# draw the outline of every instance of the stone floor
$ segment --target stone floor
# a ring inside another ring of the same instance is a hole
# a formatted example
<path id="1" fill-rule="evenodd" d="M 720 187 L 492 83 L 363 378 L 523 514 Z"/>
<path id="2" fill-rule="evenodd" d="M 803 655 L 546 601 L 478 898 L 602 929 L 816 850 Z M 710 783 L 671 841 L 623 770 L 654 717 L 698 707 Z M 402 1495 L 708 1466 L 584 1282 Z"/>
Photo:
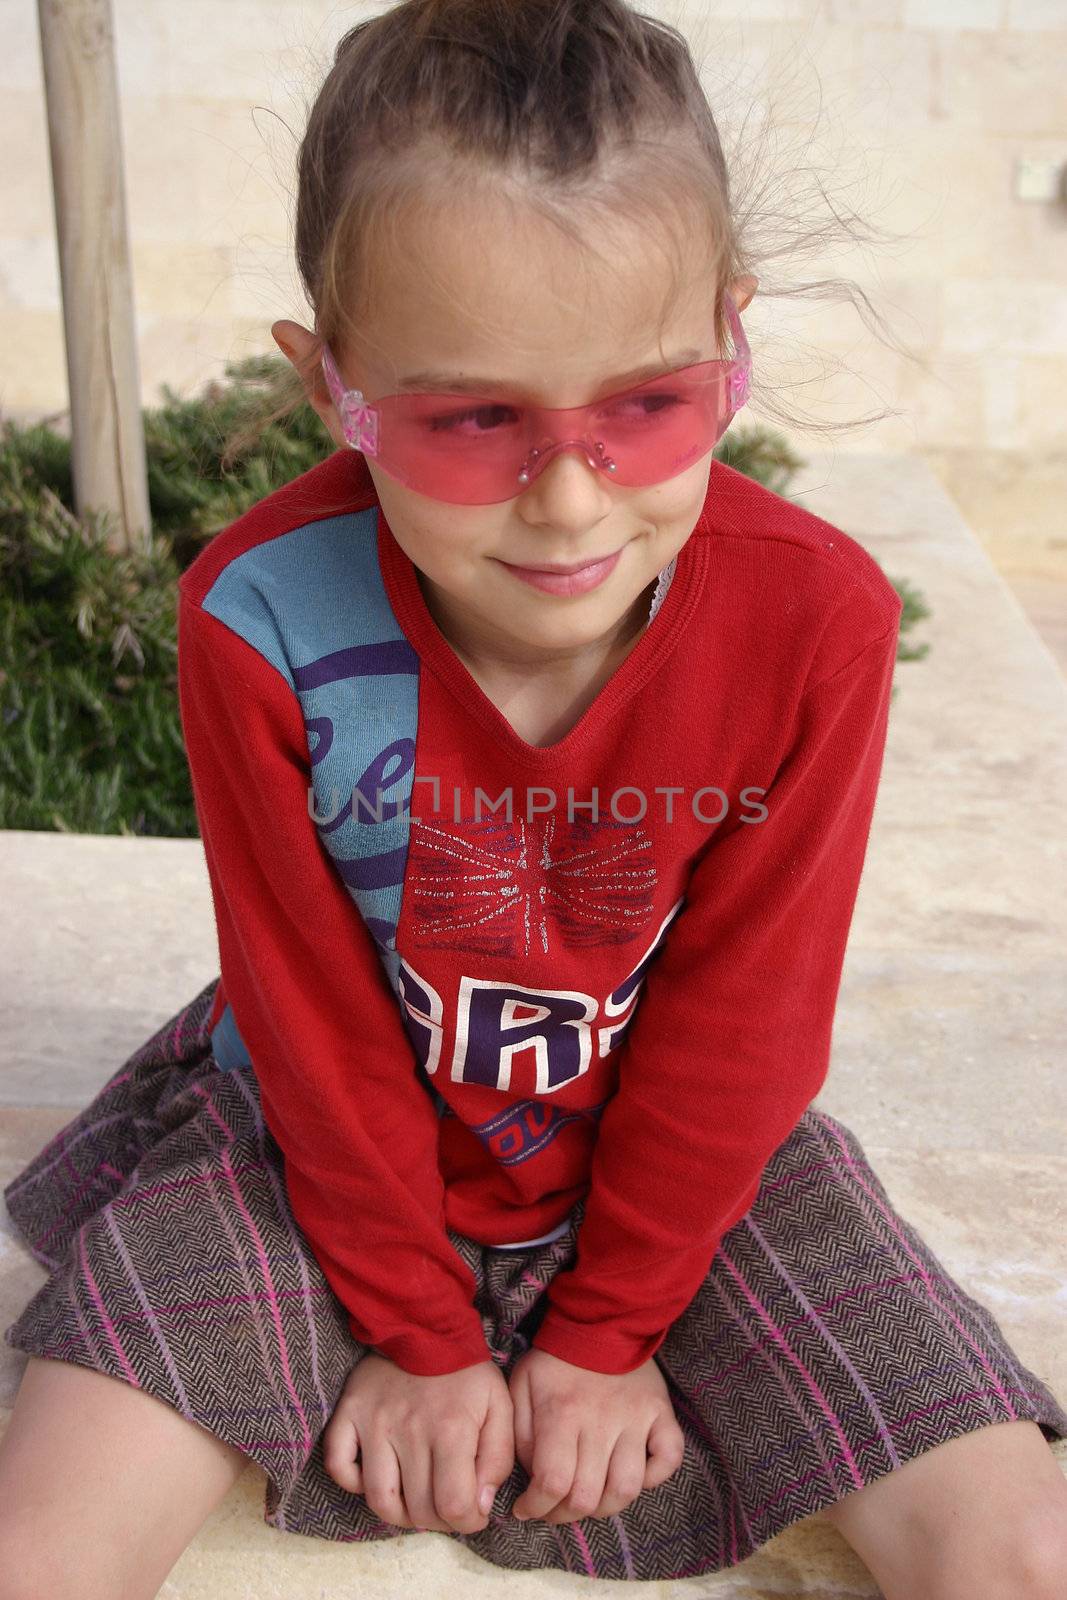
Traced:
<path id="1" fill-rule="evenodd" d="M 1067 846 L 1062 821 L 1067 762 L 1067 686 L 1055 656 L 928 465 L 919 459 L 850 455 L 811 463 L 789 492 L 869 547 L 891 578 L 907 578 L 921 588 L 934 615 L 918 630 L 932 648 L 921 663 L 900 663 L 882 786 L 841 989 L 830 1079 L 818 1103 L 854 1129 L 898 1208 L 927 1238 L 949 1272 L 994 1314 L 1024 1363 L 1066 1398 L 1064 1227 L 1067 1115 L 1062 1043 L 1067 1025 Z M 199 842 L 0 832 L 0 969 L 7 998 L 0 1020 L 0 1183 L 6 1183 L 119 1063 L 217 972 L 209 891 Z M 262 1523 L 263 1475 L 252 1465 L 176 1565 L 160 1593 L 168 1600 L 356 1600 L 391 1600 L 417 1586 L 425 1596 L 558 1596 L 600 1592 L 605 1585 L 556 1572 L 507 1575 L 432 1532 L 357 1549 L 280 1533 Z M 734 1600 L 874 1598 L 879 1591 L 843 1539 L 819 1516 L 777 1537 L 732 1572 L 662 1584 L 612 1584 L 612 1595 L 680 1600 L 685 1593 Z M 12 1321 L 43 1278 L 0 1207 L 0 1328 Z M 20 1354 L 0 1344 L 0 1412 L 6 1420 L 25 1361 Z M 1067 1444 L 1054 1455 L 1067 1472 Z"/>
<path id="2" fill-rule="evenodd" d="M 1067 675 L 1067 454 L 1035 456 L 1032 452 L 926 448 L 920 452 L 958 507 L 998 572 L 1018 599 L 1034 627 Z"/>

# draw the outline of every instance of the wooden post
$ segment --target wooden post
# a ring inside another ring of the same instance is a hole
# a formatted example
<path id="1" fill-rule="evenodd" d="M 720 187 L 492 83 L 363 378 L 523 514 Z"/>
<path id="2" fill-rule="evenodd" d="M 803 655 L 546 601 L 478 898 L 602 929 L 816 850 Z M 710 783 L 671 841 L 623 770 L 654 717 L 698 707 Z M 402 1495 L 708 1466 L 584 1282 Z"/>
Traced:
<path id="1" fill-rule="evenodd" d="M 76 512 L 106 509 L 116 519 L 108 541 L 113 549 L 133 549 L 151 529 L 126 218 L 122 147 L 111 0 L 38 0 L 38 4 L 61 283 L 71 420 L 73 482 Z"/>

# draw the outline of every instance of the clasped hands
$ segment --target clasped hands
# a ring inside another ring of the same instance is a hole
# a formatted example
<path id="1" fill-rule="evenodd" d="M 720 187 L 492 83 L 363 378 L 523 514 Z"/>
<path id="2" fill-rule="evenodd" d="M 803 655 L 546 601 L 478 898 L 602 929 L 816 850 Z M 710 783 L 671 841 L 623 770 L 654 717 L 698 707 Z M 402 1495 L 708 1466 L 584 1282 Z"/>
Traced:
<path id="1" fill-rule="evenodd" d="M 555 1523 L 618 1514 L 644 1489 L 659 1486 L 681 1466 L 684 1443 L 663 1375 L 654 1358 L 628 1374 L 600 1374 L 574 1365 L 534 1347 L 520 1355 L 507 1379 L 491 1359 L 450 1374 L 427 1377 L 408 1373 L 376 1351 L 368 1351 L 352 1369 L 323 1437 L 326 1472 L 344 1489 L 363 1495 L 374 1514 L 394 1526 L 473 1534 L 487 1527 L 495 1491 L 510 1477 L 516 1456 L 531 1480 L 512 1508 L 512 1515 Z"/>

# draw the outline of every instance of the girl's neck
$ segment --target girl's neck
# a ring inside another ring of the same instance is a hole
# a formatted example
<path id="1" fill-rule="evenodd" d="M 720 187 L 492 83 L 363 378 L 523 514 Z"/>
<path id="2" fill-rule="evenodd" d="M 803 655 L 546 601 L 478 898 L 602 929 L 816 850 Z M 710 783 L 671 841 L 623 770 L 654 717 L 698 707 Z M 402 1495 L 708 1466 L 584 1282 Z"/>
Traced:
<path id="1" fill-rule="evenodd" d="M 640 639 L 647 624 L 656 584 L 650 583 L 614 627 L 593 643 L 551 653 L 512 639 L 478 619 L 457 618 L 453 609 L 443 602 L 436 588 L 418 568 L 414 569 L 427 609 L 453 651 L 478 681 L 491 680 L 503 683 L 538 679 L 548 686 L 554 682 L 570 686 L 598 673 L 610 662 L 609 675 Z"/>
<path id="2" fill-rule="evenodd" d="M 419 579 L 428 610 L 460 662 L 518 736 L 533 746 L 553 745 L 568 735 L 637 643 L 647 626 L 655 584 L 648 585 L 618 625 L 594 645 L 550 657 L 522 649 L 497 648 L 494 642 L 476 636 L 472 647 L 459 637 L 420 572 Z"/>

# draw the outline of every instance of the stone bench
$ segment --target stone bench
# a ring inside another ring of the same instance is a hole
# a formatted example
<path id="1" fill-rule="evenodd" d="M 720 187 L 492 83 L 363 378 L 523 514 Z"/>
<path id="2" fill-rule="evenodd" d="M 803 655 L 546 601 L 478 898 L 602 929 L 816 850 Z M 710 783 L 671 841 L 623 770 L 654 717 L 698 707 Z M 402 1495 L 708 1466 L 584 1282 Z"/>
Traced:
<path id="1" fill-rule="evenodd" d="M 1067 687 L 1056 663 L 929 468 L 916 457 L 852 454 L 814 459 L 790 486 L 790 495 L 861 541 L 891 577 L 917 583 L 934 613 L 916 632 L 933 646 L 925 662 L 899 664 L 884 773 L 842 984 L 830 1078 L 817 1103 L 854 1129 L 899 1211 L 924 1235 L 949 1272 L 994 1314 L 1025 1364 L 1067 1397 L 1061 1198 L 1067 1186 L 1062 1042 L 1067 1026 L 1064 794 L 1067 789 Z M 0 940 L 5 1002 L 0 1023 L 0 1183 L 6 1183 L 124 1059 L 218 972 L 209 887 L 199 842 L 0 831 Z M 598 1582 L 557 1572 L 507 1574 L 437 1533 L 415 1534 L 358 1547 L 281 1533 L 263 1524 L 263 1473 L 253 1463 L 177 1564 L 160 1592 L 168 1600 L 321 1600 L 392 1600 L 416 1587 L 427 1596 L 562 1596 L 594 1593 Z M 612 1584 L 615 1597 L 870 1596 L 878 1592 L 863 1564 L 823 1517 L 813 1517 L 770 1542 L 742 1565 L 721 1575 L 655 1584 Z M 9 1325 L 44 1278 L 0 1205 L 0 1326 Z M 0 1344 L 0 1413 L 6 1422 L 26 1357 Z M 1054 1453 L 1067 1471 L 1067 1444 Z"/>

